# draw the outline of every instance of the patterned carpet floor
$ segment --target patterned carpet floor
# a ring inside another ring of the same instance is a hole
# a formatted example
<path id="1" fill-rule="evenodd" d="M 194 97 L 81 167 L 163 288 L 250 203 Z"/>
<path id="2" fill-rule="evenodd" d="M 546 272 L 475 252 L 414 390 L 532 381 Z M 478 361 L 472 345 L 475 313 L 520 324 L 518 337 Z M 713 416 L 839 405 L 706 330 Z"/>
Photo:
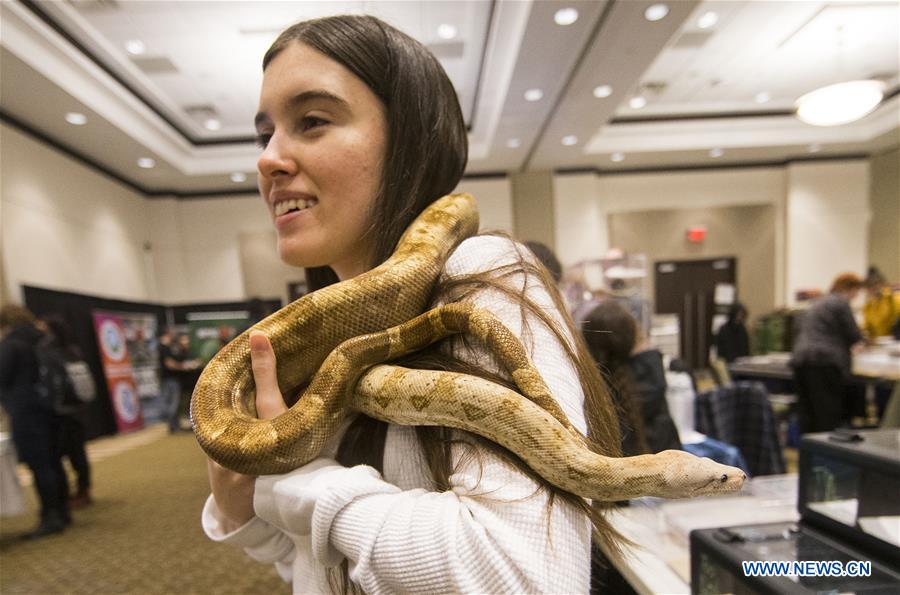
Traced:
<path id="1" fill-rule="evenodd" d="M 256 563 L 234 548 L 209 541 L 202 532 L 199 522 L 200 512 L 209 490 L 206 476 L 205 457 L 191 434 L 169 435 L 157 430 L 155 440 L 143 439 L 126 449 L 109 451 L 93 464 L 93 506 L 73 512 L 74 522 L 64 533 L 33 541 L 20 538 L 36 525 L 37 515 L 32 487 L 26 487 L 30 510 L 26 514 L 0 520 L 0 593 L 46 595 L 61 593 L 101 595 L 112 594 L 190 594 L 287 593 L 291 590 L 276 574 L 273 567 Z"/>

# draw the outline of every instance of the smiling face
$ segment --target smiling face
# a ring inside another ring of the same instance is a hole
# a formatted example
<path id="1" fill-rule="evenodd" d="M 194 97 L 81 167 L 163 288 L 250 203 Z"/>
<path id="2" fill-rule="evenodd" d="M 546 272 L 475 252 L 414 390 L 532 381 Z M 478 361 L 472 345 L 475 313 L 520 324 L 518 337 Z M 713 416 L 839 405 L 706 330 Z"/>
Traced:
<path id="1" fill-rule="evenodd" d="M 370 229 L 372 207 L 379 193 L 387 142 L 387 123 L 384 105 L 365 84 L 342 65 L 300 42 L 291 42 L 269 63 L 264 73 L 256 128 L 263 151 L 258 160 L 258 182 L 260 193 L 268 207 L 277 231 L 279 256 L 286 263 L 300 267 L 331 266 L 342 281 L 369 269 L 374 241 Z"/>

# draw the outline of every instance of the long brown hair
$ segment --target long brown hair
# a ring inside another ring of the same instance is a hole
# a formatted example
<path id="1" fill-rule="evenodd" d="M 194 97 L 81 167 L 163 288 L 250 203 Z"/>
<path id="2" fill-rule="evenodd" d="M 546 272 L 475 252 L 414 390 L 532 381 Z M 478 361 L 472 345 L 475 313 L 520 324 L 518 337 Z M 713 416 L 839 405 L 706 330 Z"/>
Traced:
<path id="1" fill-rule="evenodd" d="M 582 325 L 582 331 L 590 353 L 599 367 L 606 372 L 610 384 L 614 402 L 619 414 L 625 454 L 629 456 L 651 452 L 646 434 L 646 430 L 640 410 L 639 396 L 629 362 L 638 337 L 636 320 L 623 306 L 613 299 L 605 299 L 598 303 L 588 314 Z"/>
<path id="2" fill-rule="evenodd" d="M 370 229 L 375 245 L 372 267 L 388 259 L 406 228 L 434 200 L 453 191 L 463 174 L 467 159 L 466 128 L 454 88 L 439 62 L 418 42 L 374 17 L 343 15 L 298 23 L 284 31 L 265 54 L 263 68 L 291 42 L 304 43 L 346 67 L 371 88 L 387 108 L 388 140 L 380 191 L 373 207 Z M 545 268 L 520 252 L 518 263 L 498 270 L 441 281 L 433 290 L 432 301 L 459 301 L 482 289 L 496 289 L 520 304 L 524 318 L 528 311 L 553 331 L 576 368 L 585 394 L 585 410 L 590 438 L 596 451 L 613 457 L 619 454 L 618 424 L 603 382 L 569 316 L 560 295 Z M 337 458 L 344 465 L 369 464 L 381 471 L 387 425 L 359 414 L 344 435 Z M 449 490 L 449 477 L 453 471 L 450 445 L 459 441 L 460 433 L 443 428 L 416 428 L 436 490 Z M 615 550 L 621 538 L 602 516 L 602 504 L 592 508 L 583 499 L 553 487 L 522 464 L 516 456 L 487 441 L 466 434 L 465 442 L 497 450 L 552 493 L 582 509 L 591 518 L 596 537 Z M 482 376 L 509 386 L 509 380 L 434 348 L 404 358 L 402 364 L 413 367 L 458 371 Z M 544 310 L 525 296 L 524 285 L 509 283 L 513 275 L 535 276 L 547 288 L 565 321 L 566 332 Z M 312 292 L 338 280 L 330 267 L 307 269 L 307 285 Z M 346 560 L 338 578 L 328 575 L 333 590 L 357 590 L 348 579 Z"/>

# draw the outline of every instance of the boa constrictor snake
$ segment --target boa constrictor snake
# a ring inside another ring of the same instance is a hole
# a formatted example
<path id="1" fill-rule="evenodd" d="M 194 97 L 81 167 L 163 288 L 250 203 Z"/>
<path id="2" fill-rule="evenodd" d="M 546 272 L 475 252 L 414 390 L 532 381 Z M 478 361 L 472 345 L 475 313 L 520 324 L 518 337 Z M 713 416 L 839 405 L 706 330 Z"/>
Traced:
<path id="1" fill-rule="evenodd" d="M 279 386 L 287 392 L 305 390 L 287 412 L 271 420 L 256 419 L 248 330 L 224 347 L 203 370 L 191 400 L 191 418 L 197 440 L 210 458 L 233 471 L 252 475 L 286 473 L 314 459 L 352 410 L 395 424 L 447 426 L 473 432 L 509 449 L 547 481 L 569 492 L 595 500 L 622 500 L 646 495 L 677 498 L 739 490 L 745 477 L 743 471 L 675 450 L 626 458 L 605 457 L 588 449 L 583 437 L 571 426 L 517 338 L 489 312 L 464 303 L 452 303 L 426 312 L 428 298 L 448 256 L 462 240 L 478 232 L 478 215 L 474 199 L 465 193 L 443 197 L 424 210 L 404 233 L 394 254 L 383 264 L 363 274 L 305 295 L 252 327 L 267 333 L 276 354 Z M 455 333 L 469 333 L 495 354 L 521 392 L 513 391 L 478 377 L 448 372 L 413 370 L 384 363 Z"/>

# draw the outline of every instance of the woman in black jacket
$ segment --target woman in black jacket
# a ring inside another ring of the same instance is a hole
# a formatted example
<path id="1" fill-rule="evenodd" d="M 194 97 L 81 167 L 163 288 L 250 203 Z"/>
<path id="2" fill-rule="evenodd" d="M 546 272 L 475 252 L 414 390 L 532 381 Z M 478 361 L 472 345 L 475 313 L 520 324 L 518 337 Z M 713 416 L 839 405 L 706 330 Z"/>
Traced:
<path id="1" fill-rule="evenodd" d="M 18 305 L 5 305 L 0 311 L 0 401 L 10 420 L 13 441 L 19 460 L 27 465 L 32 472 L 41 507 L 40 525 L 28 537 L 35 538 L 63 531 L 70 520 L 64 471 L 55 444 L 55 428 L 53 404 L 38 399 L 36 388 L 39 375 L 39 364 L 35 349 L 43 336 L 34 324 L 34 318 L 30 311 Z"/>
<path id="2" fill-rule="evenodd" d="M 729 309 L 727 322 L 720 327 L 716 337 L 716 349 L 718 358 L 729 363 L 740 357 L 748 356 L 750 352 L 749 345 L 749 336 L 745 326 L 747 315 L 747 309 L 740 303 L 734 303 Z"/>
<path id="3" fill-rule="evenodd" d="M 635 320 L 616 300 L 603 300 L 588 315 L 582 326 L 582 331 L 590 351 L 596 362 L 606 374 L 619 414 L 623 454 L 629 456 L 682 448 L 676 427 L 670 416 L 665 395 L 667 387 L 661 354 L 657 349 L 635 350 L 637 339 L 637 325 Z"/>

